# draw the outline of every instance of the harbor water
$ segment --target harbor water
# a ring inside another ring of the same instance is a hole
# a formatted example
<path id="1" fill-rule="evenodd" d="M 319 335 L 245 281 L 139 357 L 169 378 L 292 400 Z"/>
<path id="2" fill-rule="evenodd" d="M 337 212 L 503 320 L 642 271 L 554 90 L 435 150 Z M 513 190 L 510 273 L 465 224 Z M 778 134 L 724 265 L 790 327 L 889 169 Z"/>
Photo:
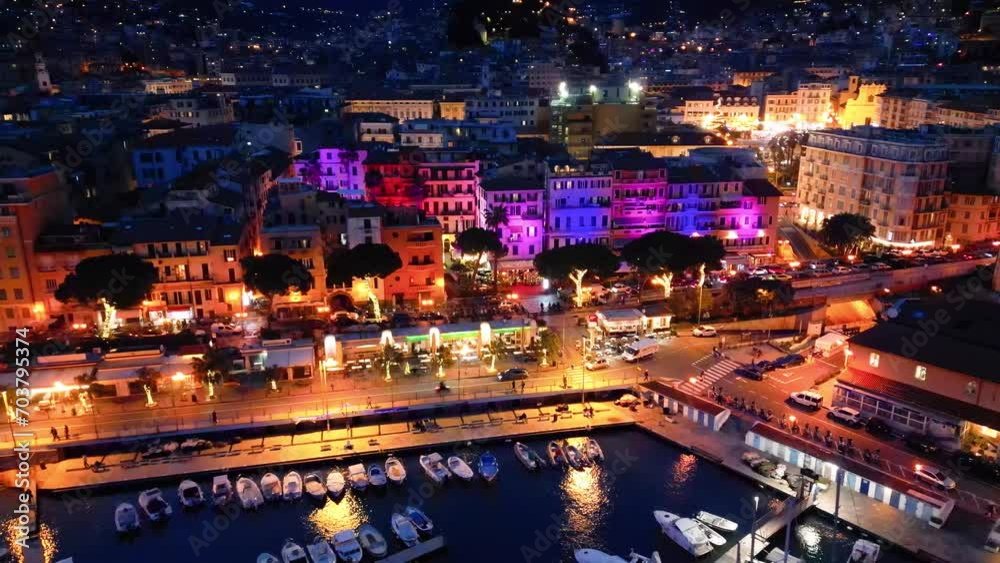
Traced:
<path id="1" fill-rule="evenodd" d="M 408 473 L 406 484 L 348 494 L 341 500 L 320 505 L 306 498 L 293 503 L 273 503 L 247 514 L 235 507 L 226 513 L 207 507 L 191 511 L 182 510 L 177 495 L 178 480 L 156 483 L 175 512 L 167 524 L 154 526 L 144 519 L 140 534 L 121 539 L 114 529 L 113 514 L 117 504 L 127 501 L 137 506 L 138 493 L 154 484 L 91 491 L 86 490 L 42 496 L 40 503 L 42 548 L 48 562 L 72 556 L 75 563 L 92 563 L 141 561 L 145 563 L 210 562 L 254 562 L 261 551 L 277 555 L 286 537 L 304 545 L 319 536 L 329 540 L 335 532 L 371 522 L 390 540 L 393 552 L 403 547 L 391 537 L 389 519 L 393 511 L 407 505 L 419 506 L 434 522 L 436 531 L 447 539 L 447 549 L 426 559 L 433 562 L 542 563 L 573 561 L 573 548 L 589 547 L 624 556 L 632 548 L 646 556 L 656 549 L 666 562 L 690 561 L 694 559 L 660 532 L 651 512 L 661 508 L 687 517 L 702 509 L 738 522 L 740 531 L 727 535 L 728 545 L 699 560 L 712 561 L 749 531 L 755 496 L 760 497 L 760 513 L 781 500 L 745 479 L 636 429 L 596 432 L 607 460 L 583 471 L 547 469 L 530 473 L 515 457 L 511 441 L 438 447 L 443 457 L 459 454 L 473 461 L 483 451 L 493 451 L 502 467 L 498 479 L 489 485 L 478 478 L 468 483 L 453 480 L 440 487 L 431 484 L 418 463 L 419 451 L 400 454 Z M 833 561 L 829 555 L 839 549 L 838 561 L 847 560 L 851 535 L 821 519 L 805 520 L 793 543 L 792 554 L 803 554 L 810 563 Z M 295 468 L 302 476 L 315 471 L 325 483 L 326 472 L 356 462 L 384 464 L 385 456 L 342 460 L 328 465 L 272 468 L 279 476 Z M 544 456 L 546 438 L 525 441 Z M 229 476 L 233 482 L 242 474 L 258 480 L 262 472 L 233 472 Z M 197 478 L 207 496 L 210 492 L 211 475 Z M 905 561 L 889 553 L 882 563 Z M 4 536 L 13 537 L 12 523 L 6 523 Z"/>

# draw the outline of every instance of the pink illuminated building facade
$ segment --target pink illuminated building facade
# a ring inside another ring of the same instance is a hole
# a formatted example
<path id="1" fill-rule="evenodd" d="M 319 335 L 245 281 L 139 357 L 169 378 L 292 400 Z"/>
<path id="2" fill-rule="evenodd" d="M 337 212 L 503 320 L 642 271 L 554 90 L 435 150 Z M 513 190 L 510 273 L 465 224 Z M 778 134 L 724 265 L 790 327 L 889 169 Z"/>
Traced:
<path id="1" fill-rule="evenodd" d="M 507 225 L 500 225 L 497 230 L 501 241 L 507 250 L 507 255 L 499 261 L 498 270 L 512 275 L 529 276 L 534 269 L 533 262 L 534 257 L 543 250 L 545 229 L 543 216 L 545 203 L 545 181 L 534 177 L 503 176 L 482 180 L 480 187 L 480 209 L 484 211 L 492 207 L 505 207 L 509 221 Z"/>
<path id="2" fill-rule="evenodd" d="M 547 213 L 545 223 L 545 249 L 581 243 L 594 243 L 610 246 L 612 178 L 609 173 L 595 170 L 583 163 L 571 162 L 550 164 L 547 181 Z"/>

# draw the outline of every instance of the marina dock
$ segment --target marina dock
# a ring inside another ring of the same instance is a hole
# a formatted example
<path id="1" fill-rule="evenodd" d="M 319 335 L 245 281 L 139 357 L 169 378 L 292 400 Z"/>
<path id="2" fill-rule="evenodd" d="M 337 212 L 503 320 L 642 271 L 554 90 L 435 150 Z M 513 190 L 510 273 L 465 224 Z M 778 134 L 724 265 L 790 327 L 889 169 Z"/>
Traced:
<path id="1" fill-rule="evenodd" d="M 407 563 L 442 549 L 445 547 L 445 538 L 442 536 L 436 536 L 414 546 L 398 552 L 378 561 L 378 563 Z"/>

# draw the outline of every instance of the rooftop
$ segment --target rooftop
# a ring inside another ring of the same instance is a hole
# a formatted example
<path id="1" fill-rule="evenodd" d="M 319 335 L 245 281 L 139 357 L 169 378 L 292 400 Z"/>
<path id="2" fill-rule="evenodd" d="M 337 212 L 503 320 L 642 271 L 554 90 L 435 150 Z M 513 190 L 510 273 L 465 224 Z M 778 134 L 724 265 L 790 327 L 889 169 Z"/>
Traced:
<path id="1" fill-rule="evenodd" d="M 712 132 L 694 128 L 675 128 L 667 131 L 655 133 L 647 132 L 624 132 L 611 135 L 595 141 L 595 147 L 650 146 L 683 146 L 687 145 L 708 146 L 726 146 L 726 141 L 718 135 Z"/>
<path id="2" fill-rule="evenodd" d="M 482 180 L 481 185 L 482 189 L 487 192 L 496 191 L 540 190 L 544 189 L 545 181 L 532 177 L 508 176 L 502 176 Z"/>
<path id="3" fill-rule="evenodd" d="M 180 129 L 171 132 L 158 135 L 142 140 L 136 144 L 136 149 L 155 149 L 186 148 L 192 146 L 202 146 L 206 145 L 221 146 L 231 146 L 236 138 L 236 127 L 226 124 Z"/>

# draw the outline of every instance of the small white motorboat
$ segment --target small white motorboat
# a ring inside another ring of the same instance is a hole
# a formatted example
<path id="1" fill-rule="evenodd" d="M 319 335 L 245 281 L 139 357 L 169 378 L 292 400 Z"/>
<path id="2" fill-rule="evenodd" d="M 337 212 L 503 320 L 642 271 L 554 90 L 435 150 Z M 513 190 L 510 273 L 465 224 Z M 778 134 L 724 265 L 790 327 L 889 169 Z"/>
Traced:
<path id="1" fill-rule="evenodd" d="M 618 556 L 610 555 L 595 549 L 578 549 L 573 552 L 577 563 L 630 563 L 629 561 Z"/>
<path id="2" fill-rule="evenodd" d="M 495 456 L 491 452 L 486 452 L 480 456 L 478 464 L 479 473 L 487 482 L 491 482 L 495 480 L 498 475 L 500 469 L 499 464 Z"/>
<path id="3" fill-rule="evenodd" d="M 352 488 L 363 492 L 367 487 L 369 483 L 366 470 L 363 464 L 355 464 L 348 467 L 348 480 Z"/>
<path id="4" fill-rule="evenodd" d="M 200 506 L 205 502 L 205 498 L 199 485 L 195 482 L 191 480 L 183 480 L 178 487 L 178 496 L 182 505 L 186 508 L 194 508 Z"/>
<path id="5" fill-rule="evenodd" d="M 726 539 L 720 534 L 706 524 L 699 521 L 696 521 L 701 530 L 705 535 L 713 546 L 724 546 L 726 543 Z"/>
<path id="6" fill-rule="evenodd" d="M 283 493 L 281 480 L 273 473 L 269 472 L 262 476 L 260 486 L 263 496 L 266 501 L 272 501 L 281 500 Z"/>
<path id="7" fill-rule="evenodd" d="M 402 462 L 397 458 L 393 456 L 390 456 L 385 463 L 385 472 L 389 480 L 393 483 L 398 485 L 403 483 L 406 478 L 406 469 Z"/>
<path id="8" fill-rule="evenodd" d="M 603 451 L 597 440 L 588 436 L 585 447 L 587 456 L 594 462 L 603 462 L 605 458 Z"/>
<path id="9" fill-rule="evenodd" d="M 223 506 L 231 501 L 233 494 L 233 487 L 228 475 L 220 475 L 213 478 L 212 491 L 212 501 L 214 506 Z"/>
<path id="10" fill-rule="evenodd" d="M 378 464 L 370 464 L 367 475 L 369 483 L 373 486 L 380 487 L 385 486 L 387 482 L 385 471 Z"/>
<path id="11" fill-rule="evenodd" d="M 447 462 L 449 470 L 456 476 L 463 480 L 468 481 L 475 477 L 475 473 L 464 460 L 456 456 L 452 456 L 448 458 Z"/>
<path id="12" fill-rule="evenodd" d="M 699 557 L 710 553 L 714 548 L 696 520 L 686 518 L 682 518 L 675 514 L 659 510 L 653 512 L 654 518 L 660 526 L 662 531 L 671 539 L 695 557 Z"/>
<path id="13" fill-rule="evenodd" d="M 238 477 L 236 484 L 236 493 L 241 505 L 244 510 L 255 510 L 264 504 L 264 498 L 260 489 L 255 481 L 246 477 Z"/>
<path id="14" fill-rule="evenodd" d="M 566 461 L 565 454 L 560 444 L 555 441 L 550 441 L 546 447 L 551 466 L 565 465 Z"/>
<path id="15" fill-rule="evenodd" d="M 309 563 L 309 560 L 303 548 L 290 539 L 287 538 L 281 550 L 282 563 Z"/>
<path id="16" fill-rule="evenodd" d="M 308 473 L 303 480 L 303 486 L 307 494 L 314 500 L 322 503 L 326 501 L 327 495 L 327 490 L 325 486 L 318 475 L 314 473 Z"/>
<path id="17" fill-rule="evenodd" d="M 302 497 L 302 478 L 297 472 L 292 471 L 285 475 L 282 485 L 283 493 L 282 498 L 287 501 L 296 500 Z"/>
<path id="18" fill-rule="evenodd" d="M 701 522 L 721 531 L 730 532 L 736 531 L 738 527 L 737 523 L 732 521 L 705 511 L 699 511 L 694 517 Z"/>
<path id="19" fill-rule="evenodd" d="M 430 479 L 439 484 L 444 482 L 452 474 L 442 462 L 442 457 L 437 452 L 419 457 L 419 462 L 425 473 Z"/>
<path id="20" fill-rule="evenodd" d="M 390 520 L 391 528 L 399 540 L 404 543 L 407 547 L 411 547 L 415 545 L 419 542 L 419 533 L 411 520 L 402 514 L 397 513 L 393 513 Z"/>
<path id="21" fill-rule="evenodd" d="M 336 554 L 342 560 L 349 563 L 361 563 L 364 554 L 361 546 L 354 531 L 349 529 L 338 532 L 333 536 L 334 547 Z M 314 557 L 314 563 L 317 563 Z"/>
<path id="22" fill-rule="evenodd" d="M 585 466 L 583 455 L 574 445 L 567 444 L 563 447 L 564 457 L 570 466 L 577 470 L 582 470 Z"/>
<path id="23" fill-rule="evenodd" d="M 261 553 L 257 559 L 257 563 L 282 563 L 279 559 L 273 555 L 269 553 Z"/>
<path id="24" fill-rule="evenodd" d="M 876 563 L 880 556 L 880 546 L 876 543 L 862 539 L 857 539 L 853 546 L 848 563 Z"/>
<path id="25" fill-rule="evenodd" d="M 119 504 L 116 508 L 114 516 L 116 529 L 119 534 L 126 534 L 139 529 L 141 525 L 138 514 L 134 506 L 128 502 L 124 502 Z"/>
<path id="26" fill-rule="evenodd" d="M 162 492 L 157 488 L 153 488 L 141 492 L 138 498 L 139 505 L 149 520 L 153 522 L 160 522 L 169 518 L 172 513 L 172 508 L 163 498 Z"/>
<path id="27" fill-rule="evenodd" d="M 327 492 L 335 499 L 340 498 L 344 493 L 346 489 L 346 481 L 343 474 L 339 469 L 332 469 L 327 475 L 326 482 Z"/>
<path id="28" fill-rule="evenodd" d="M 364 524 L 359 528 L 358 533 L 359 540 L 364 550 L 374 557 L 380 557 L 386 555 L 388 549 L 388 545 L 384 537 L 377 528 L 370 524 Z"/>
<path id="29" fill-rule="evenodd" d="M 515 455 L 524 466 L 530 470 L 534 470 L 539 468 L 545 466 L 545 462 L 540 455 L 531 448 L 523 443 L 517 442 L 514 446 Z"/>
<path id="30" fill-rule="evenodd" d="M 317 538 L 314 542 L 306 546 L 306 550 L 312 563 L 336 563 L 337 559 L 336 555 L 329 542 L 321 538 Z"/>
<path id="31" fill-rule="evenodd" d="M 428 535 L 432 533 L 434 527 L 433 522 L 424 512 L 417 508 L 412 506 L 406 506 L 403 513 L 413 524 L 417 529 L 420 532 Z"/>

